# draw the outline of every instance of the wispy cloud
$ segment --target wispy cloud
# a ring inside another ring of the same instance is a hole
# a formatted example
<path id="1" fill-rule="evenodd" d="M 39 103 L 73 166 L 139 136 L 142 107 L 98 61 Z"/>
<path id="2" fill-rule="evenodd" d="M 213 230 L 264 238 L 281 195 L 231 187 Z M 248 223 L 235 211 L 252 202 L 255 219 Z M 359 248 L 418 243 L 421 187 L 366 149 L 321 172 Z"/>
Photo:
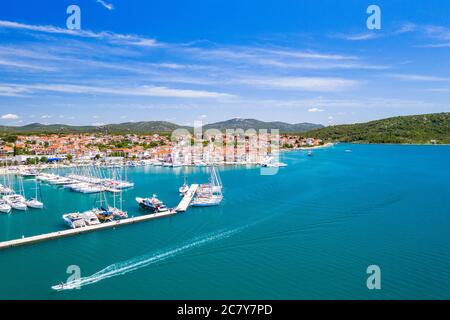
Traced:
<path id="1" fill-rule="evenodd" d="M 39 91 L 58 92 L 72 94 L 92 94 L 111 95 L 134 96 L 166 97 L 181 98 L 197 98 L 201 99 L 205 98 L 209 98 L 213 99 L 218 98 L 228 98 L 233 97 L 233 95 L 211 91 L 169 88 L 165 87 L 151 86 L 127 87 L 105 87 L 81 85 L 63 84 L 11 84 L 0 86 L 13 92 L 27 93 L 30 94 Z"/>
<path id="2" fill-rule="evenodd" d="M 428 75 L 408 74 L 390 74 L 389 77 L 401 80 L 410 81 L 430 82 L 434 82 L 449 81 L 450 79 L 448 78 L 433 76 Z"/>
<path id="3" fill-rule="evenodd" d="M 358 81 L 340 78 L 324 77 L 273 77 L 269 78 L 254 78 L 237 80 L 242 83 L 255 86 L 259 86 L 267 88 L 284 89 L 318 92 L 336 92 L 348 90 L 355 88 L 360 84 Z"/>
<path id="4" fill-rule="evenodd" d="M 96 0 L 96 2 L 100 4 L 105 8 L 111 11 L 112 10 L 114 10 L 114 5 L 111 3 L 109 4 L 102 0 Z"/>
<path id="5" fill-rule="evenodd" d="M 380 33 L 372 32 L 366 32 L 366 33 L 346 34 L 335 34 L 331 35 L 332 38 L 336 38 L 351 41 L 363 41 L 375 39 L 382 37 Z"/>
<path id="6" fill-rule="evenodd" d="M 311 108 L 307 110 L 309 111 L 307 112 L 321 112 L 326 111 L 324 109 L 316 108 Z"/>
<path id="7" fill-rule="evenodd" d="M 145 38 L 135 35 L 125 34 L 121 34 L 103 31 L 99 32 L 96 32 L 88 30 L 72 30 L 49 25 L 37 25 L 27 24 L 10 21 L 0 20 L 0 28 L 4 28 L 20 30 L 24 30 L 44 33 L 64 35 L 82 37 L 100 39 L 105 39 L 113 42 L 131 45 L 146 46 L 154 47 L 159 45 L 155 39 Z"/>

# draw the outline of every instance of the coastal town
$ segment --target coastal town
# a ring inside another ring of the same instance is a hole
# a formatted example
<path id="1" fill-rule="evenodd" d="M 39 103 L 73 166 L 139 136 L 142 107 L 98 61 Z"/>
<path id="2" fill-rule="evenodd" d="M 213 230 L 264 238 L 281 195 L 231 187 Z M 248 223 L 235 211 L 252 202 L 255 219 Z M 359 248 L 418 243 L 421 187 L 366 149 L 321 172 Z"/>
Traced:
<path id="1" fill-rule="evenodd" d="M 225 143 L 221 144 L 215 143 L 211 140 L 204 137 L 193 138 L 190 144 L 180 145 L 177 141 L 173 141 L 168 134 L 156 134 L 136 134 L 61 134 L 7 135 L 0 137 L 0 158 L 3 162 L 7 161 L 15 165 L 54 162 L 79 162 L 95 160 L 102 161 L 109 161 L 121 159 L 126 159 L 130 161 L 145 160 L 150 160 L 163 163 L 198 164 L 202 162 L 253 163 L 260 163 L 275 151 L 272 143 L 276 142 L 276 148 L 280 150 L 291 150 L 323 146 L 324 142 L 320 139 L 284 134 L 277 137 L 277 141 L 269 134 L 253 139 L 246 137 L 242 139 L 242 143 L 237 143 L 236 137 L 231 137 L 232 141 L 231 147 L 225 147 Z M 186 157 L 185 155 L 193 152 L 190 150 L 196 150 L 199 157 Z M 237 152 L 238 148 L 243 152 Z"/>

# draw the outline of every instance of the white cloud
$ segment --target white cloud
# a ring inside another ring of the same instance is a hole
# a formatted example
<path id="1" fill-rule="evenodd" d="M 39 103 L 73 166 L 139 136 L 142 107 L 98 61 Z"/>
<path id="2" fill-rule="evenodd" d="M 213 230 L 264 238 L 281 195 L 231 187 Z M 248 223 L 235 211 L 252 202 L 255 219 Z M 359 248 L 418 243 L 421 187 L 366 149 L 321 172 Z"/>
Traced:
<path id="1" fill-rule="evenodd" d="M 114 10 L 114 7 L 112 3 L 110 4 L 109 4 L 102 0 L 96 0 L 96 2 L 100 4 L 107 9 L 111 11 L 112 10 Z"/>
<path id="2" fill-rule="evenodd" d="M 321 112 L 326 111 L 324 109 L 316 108 L 311 108 L 307 110 L 309 111 L 307 112 Z"/>
<path id="3" fill-rule="evenodd" d="M 19 119 L 19 116 L 16 114 L 5 114 L 1 116 L 1 119 L 4 120 L 15 120 Z"/>
<path id="4" fill-rule="evenodd" d="M 42 114 L 41 119 L 49 119 L 53 117 L 52 115 L 43 115 Z"/>
<path id="5" fill-rule="evenodd" d="M 238 82 L 244 83 L 250 85 L 273 88 L 308 91 L 317 92 L 337 92 L 352 89 L 360 85 L 357 81 L 340 78 L 324 77 L 276 77 L 274 78 L 254 78 L 238 80 Z"/>

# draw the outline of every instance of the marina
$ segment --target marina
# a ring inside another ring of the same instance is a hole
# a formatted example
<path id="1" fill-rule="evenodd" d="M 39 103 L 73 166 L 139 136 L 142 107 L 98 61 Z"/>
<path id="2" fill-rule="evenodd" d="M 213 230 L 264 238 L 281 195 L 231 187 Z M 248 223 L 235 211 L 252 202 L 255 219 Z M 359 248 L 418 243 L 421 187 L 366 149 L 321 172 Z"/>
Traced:
<path id="1" fill-rule="evenodd" d="M 188 208 L 198 188 L 198 184 L 194 184 L 189 187 L 188 192 L 183 197 L 178 205 L 175 209 L 169 209 L 152 213 L 137 217 L 134 217 L 100 223 L 97 219 L 97 223 L 85 223 L 85 219 L 81 214 L 77 214 L 78 221 L 83 220 L 82 223 L 72 227 L 71 229 L 44 234 L 12 240 L 0 242 L 0 249 L 4 249 L 50 240 L 71 236 L 103 229 L 110 228 L 151 220 L 158 218 L 170 216 L 178 213 L 187 211 Z"/>

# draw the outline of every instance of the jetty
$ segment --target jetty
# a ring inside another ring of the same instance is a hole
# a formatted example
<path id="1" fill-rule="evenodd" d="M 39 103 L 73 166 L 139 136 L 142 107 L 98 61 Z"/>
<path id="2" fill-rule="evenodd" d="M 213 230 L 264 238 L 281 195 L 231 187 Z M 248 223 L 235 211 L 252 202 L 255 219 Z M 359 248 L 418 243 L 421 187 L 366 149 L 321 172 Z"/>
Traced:
<path id="1" fill-rule="evenodd" d="M 98 224 L 99 225 L 86 226 L 78 228 L 59 231 L 33 236 L 12 240 L 0 242 L 0 250 L 44 241 L 66 237 L 95 231 L 103 229 L 119 227 L 120 226 L 137 223 L 174 215 L 178 213 L 185 212 L 188 208 L 199 186 L 198 184 L 192 184 L 189 189 L 175 209 L 171 209 L 166 211 L 143 215 L 142 216 L 134 217 Z"/>
<path id="2" fill-rule="evenodd" d="M 189 206 L 199 186 L 198 184 L 192 184 L 189 189 L 183 197 L 179 204 L 178 205 L 175 209 L 177 212 L 185 212 Z"/>

